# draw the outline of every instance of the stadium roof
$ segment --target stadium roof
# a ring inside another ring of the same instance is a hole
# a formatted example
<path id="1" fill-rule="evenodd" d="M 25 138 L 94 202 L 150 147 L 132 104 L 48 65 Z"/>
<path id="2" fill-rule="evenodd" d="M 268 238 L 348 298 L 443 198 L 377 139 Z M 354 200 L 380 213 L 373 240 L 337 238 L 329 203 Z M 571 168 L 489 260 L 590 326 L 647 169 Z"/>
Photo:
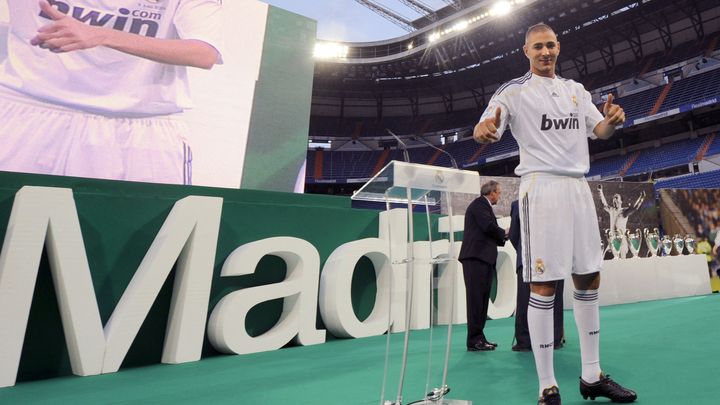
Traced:
<path id="1" fill-rule="evenodd" d="M 402 97 L 409 91 L 418 94 L 437 94 L 437 88 L 442 87 L 444 92 L 483 90 L 488 86 L 523 74 L 527 69 L 527 62 L 521 50 L 527 26 L 544 21 L 555 28 L 562 46 L 560 72 L 563 76 L 579 79 L 598 71 L 611 71 L 619 64 L 634 60 L 639 63 L 646 55 L 691 40 L 699 41 L 720 30 L 720 5 L 717 0 L 544 0 L 540 1 L 526 0 L 507 16 L 471 20 L 488 12 L 493 2 L 482 1 L 458 11 L 451 7 L 440 9 L 437 13 L 446 17 L 430 24 L 420 19 L 413 22 L 422 28 L 405 36 L 389 40 L 369 43 L 347 43 L 347 57 L 340 59 L 318 61 L 316 65 L 314 95 L 324 97 L 376 97 L 378 93 Z M 462 21 L 472 21 L 464 29 L 450 30 Z"/>

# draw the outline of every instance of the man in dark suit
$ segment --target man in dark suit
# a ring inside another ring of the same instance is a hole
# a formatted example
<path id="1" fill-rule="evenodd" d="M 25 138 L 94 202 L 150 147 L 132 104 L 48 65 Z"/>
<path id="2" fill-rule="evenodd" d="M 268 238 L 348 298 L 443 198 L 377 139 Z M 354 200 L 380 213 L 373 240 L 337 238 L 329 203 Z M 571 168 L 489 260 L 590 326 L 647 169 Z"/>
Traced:
<path id="1" fill-rule="evenodd" d="M 530 292 L 529 284 L 523 281 L 523 268 L 522 255 L 520 251 L 521 247 L 521 237 L 518 199 L 511 203 L 511 221 L 508 238 L 517 252 L 516 268 L 517 276 L 517 300 L 515 316 L 515 336 L 516 342 L 512 347 L 512 351 L 527 352 L 531 351 L 531 343 L 528 325 L 527 315 Z M 563 298 L 564 280 L 560 280 L 557 283 L 553 312 L 554 310 L 554 348 L 558 349 L 563 347 L 563 338 L 564 334 L 563 321 Z"/>
<path id="2" fill-rule="evenodd" d="M 466 343 L 468 351 L 485 351 L 494 350 L 497 344 L 487 340 L 484 334 L 484 328 L 487 316 L 490 291 L 498 253 L 496 247 L 505 245 L 506 231 L 499 227 L 492 208 L 499 200 L 500 192 L 500 185 L 495 181 L 489 181 L 481 187 L 481 196 L 477 198 L 468 206 L 465 216 L 463 239 L 460 252 L 459 259 L 463 266 L 463 271 L 466 290 L 467 316 L 467 339 Z"/>

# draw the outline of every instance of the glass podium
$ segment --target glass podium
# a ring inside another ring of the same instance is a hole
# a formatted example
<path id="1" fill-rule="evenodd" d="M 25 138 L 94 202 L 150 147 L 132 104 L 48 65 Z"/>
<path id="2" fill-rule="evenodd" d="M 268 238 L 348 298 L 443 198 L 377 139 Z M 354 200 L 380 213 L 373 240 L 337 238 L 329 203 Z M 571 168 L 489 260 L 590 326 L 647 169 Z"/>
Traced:
<path id="1" fill-rule="evenodd" d="M 351 196 L 353 200 L 384 202 L 389 213 L 392 204 L 407 204 L 407 260 L 392 263 L 406 265 L 405 277 L 406 281 L 404 340 L 397 392 L 397 396 L 392 399 L 386 399 L 386 390 L 390 357 L 390 345 L 392 317 L 392 311 L 389 309 L 383 384 L 380 405 L 402 405 L 404 384 L 406 375 L 413 299 L 412 294 L 415 256 L 414 252 L 413 205 L 426 206 L 428 235 L 433 235 L 428 207 L 440 205 L 444 201 L 447 207 L 447 216 L 453 218 L 452 205 L 453 194 L 480 194 L 480 180 L 477 172 L 396 161 L 392 161 Z M 472 401 L 445 398 L 450 390 L 447 380 L 455 305 L 451 303 L 449 318 L 441 381 L 437 387 L 430 389 L 430 369 L 427 375 L 426 388 L 424 397 L 408 404 L 449 405 L 472 405 Z M 453 221 L 449 221 L 449 250 L 447 255 L 437 257 L 430 253 L 430 261 L 432 265 L 446 264 L 446 271 L 449 271 L 451 302 L 455 302 L 456 291 L 455 287 L 457 255 L 455 247 Z M 431 310 L 430 329 L 431 348 L 433 323 Z M 388 293 L 391 301 L 393 288 L 392 283 Z M 428 353 L 429 365 L 431 356 L 429 348 Z M 434 288 L 430 282 L 431 294 Z M 435 301 L 431 296 L 430 302 Z M 389 228 L 388 234 L 393 231 Z"/>

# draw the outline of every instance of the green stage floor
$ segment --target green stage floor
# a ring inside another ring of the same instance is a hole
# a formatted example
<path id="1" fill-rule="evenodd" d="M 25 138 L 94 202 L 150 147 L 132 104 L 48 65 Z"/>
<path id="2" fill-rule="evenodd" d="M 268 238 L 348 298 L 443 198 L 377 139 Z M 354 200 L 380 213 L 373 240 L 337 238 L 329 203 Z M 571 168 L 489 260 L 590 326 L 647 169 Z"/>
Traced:
<path id="1" fill-rule="evenodd" d="M 384 353 L 386 338 L 382 336 L 355 340 L 334 340 L 322 345 L 307 347 L 295 347 L 272 352 L 241 356 L 222 356 L 184 365 L 160 365 L 126 370 L 113 374 L 89 377 L 69 377 L 21 383 L 13 387 L 0 389 L 0 404 L 56 403 L 71 404 L 163 404 L 259 404 L 268 405 L 291 404 L 379 404 L 381 395 Z M 720 294 L 706 296 L 605 307 L 601 311 L 601 359 L 603 368 L 621 383 L 637 390 L 640 404 L 662 405 L 667 404 L 697 405 L 720 403 Z M 535 404 L 537 389 L 532 353 L 512 353 L 513 318 L 489 321 L 486 330 L 487 336 L 501 345 L 495 352 L 466 352 L 464 342 L 465 326 L 456 326 L 448 381 L 453 391 L 448 397 L 473 401 L 473 405 L 494 405 Z M 608 401 L 582 401 L 577 386 L 580 364 L 577 336 L 571 312 L 565 311 L 567 343 L 564 349 L 556 351 L 555 364 L 564 404 L 603 403 Z M 430 331 L 413 331 L 403 405 L 418 399 L 425 392 Z M 446 327 L 433 329 L 431 387 L 440 383 Z M 398 381 L 399 346 L 402 336 L 395 333 L 392 337 L 392 359 L 387 397 L 394 399 Z"/>

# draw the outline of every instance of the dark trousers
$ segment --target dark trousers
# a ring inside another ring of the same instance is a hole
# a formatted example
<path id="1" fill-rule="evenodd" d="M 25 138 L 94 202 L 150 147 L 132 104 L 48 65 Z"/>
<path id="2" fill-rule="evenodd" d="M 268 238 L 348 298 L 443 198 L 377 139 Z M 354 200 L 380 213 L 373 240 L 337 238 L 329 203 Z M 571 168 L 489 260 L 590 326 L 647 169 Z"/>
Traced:
<path id="1" fill-rule="evenodd" d="M 464 278 L 466 290 L 467 322 L 467 347 L 472 347 L 481 341 L 486 340 L 483 332 L 487 317 L 491 288 L 495 266 L 479 260 L 469 259 L 462 260 Z"/>
<path id="2" fill-rule="evenodd" d="M 515 317 L 515 337 L 518 345 L 526 347 L 531 347 L 531 342 L 529 333 L 527 315 L 530 292 L 530 287 L 529 283 L 525 283 L 522 278 L 523 268 L 521 267 L 517 269 L 518 282 L 517 280 L 517 303 Z M 556 285 L 554 308 L 554 344 L 561 343 L 564 334 L 563 319 L 563 302 L 564 280 L 559 280 Z"/>

